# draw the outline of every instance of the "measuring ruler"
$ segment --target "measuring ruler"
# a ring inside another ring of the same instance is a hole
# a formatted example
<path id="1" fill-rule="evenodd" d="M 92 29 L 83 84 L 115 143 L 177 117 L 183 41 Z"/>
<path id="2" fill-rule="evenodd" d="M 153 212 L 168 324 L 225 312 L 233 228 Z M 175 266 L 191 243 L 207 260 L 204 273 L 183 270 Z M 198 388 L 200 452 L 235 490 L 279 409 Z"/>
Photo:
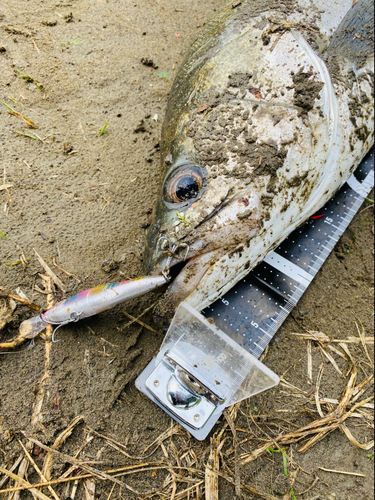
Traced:
<path id="1" fill-rule="evenodd" d="M 301 227 L 295 231 L 273 252 L 244 279 L 233 288 L 222 298 L 203 311 L 204 316 L 213 320 L 217 326 L 258 359 L 302 296 L 355 216 L 374 185 L 374 149 L 366 157 L 353 175 L 330 202 L 313 216 Z"/>

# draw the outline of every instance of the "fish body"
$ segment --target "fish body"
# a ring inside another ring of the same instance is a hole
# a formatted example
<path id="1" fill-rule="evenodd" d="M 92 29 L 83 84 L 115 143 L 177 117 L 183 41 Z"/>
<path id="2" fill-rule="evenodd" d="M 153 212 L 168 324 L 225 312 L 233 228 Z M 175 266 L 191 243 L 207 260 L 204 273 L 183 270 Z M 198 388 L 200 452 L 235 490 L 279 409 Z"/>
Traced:
<path id="1" fill-rule="evenodd" d="M 253 0 L 227 4 L 193 45 L 173 85 L 163 130 L 162 145 L 162 166 L 164 177 L 155 219 L 148 236 L 146 256 L 148 269 L 153 273 L 167 272 L 170 267 L 187 262 L 160 302 L 157 315 L 165 320 L 183 299 L 200 311 L 223 295 L 260 262 L 293 231 L 324 205 L 352 174 L 374 142 L 374 78 L 373 33 L 374 5 L 368 0 L 361 0 L 352 8 L 352 0 L 289 0 L 285 2 Z"/>

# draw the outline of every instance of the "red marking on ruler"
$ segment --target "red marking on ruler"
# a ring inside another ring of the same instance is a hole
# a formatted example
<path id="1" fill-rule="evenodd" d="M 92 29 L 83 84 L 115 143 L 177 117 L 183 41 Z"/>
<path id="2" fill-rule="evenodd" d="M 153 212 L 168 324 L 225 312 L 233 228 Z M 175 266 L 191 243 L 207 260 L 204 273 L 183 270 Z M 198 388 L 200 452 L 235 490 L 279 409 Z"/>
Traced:
<path id="1" fill-rule="evenodd" d="M 314 220 L 325 216 L 327 214 L 324 214 L 320 215 L 311 217 L 313 220 L 314 218 Z"/>

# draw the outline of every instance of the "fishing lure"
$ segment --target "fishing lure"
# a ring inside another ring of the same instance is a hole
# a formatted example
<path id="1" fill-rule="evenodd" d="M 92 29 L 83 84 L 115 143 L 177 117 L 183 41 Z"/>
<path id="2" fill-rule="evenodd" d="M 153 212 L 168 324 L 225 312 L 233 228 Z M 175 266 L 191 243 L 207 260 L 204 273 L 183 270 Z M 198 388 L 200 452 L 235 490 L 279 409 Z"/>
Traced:
<path id="1" fill-rule="evenodd" d="M 47 325 L 56 325 L 55 334 L 58 328 L 68 324 L 74 322 L 90 317 L 105 311 L 125 302 L 135 299 L 164 285 L 167 283 L 166 277 L 162 276 L 145 277 L 96 287 L 80 293 L 59 303 L 44 313 L 25 321 L 20 325 L 19 336 L 14 342 L 7 344 L 0 344 L 1 348 L 14 347 L 28 339 L 32 339 L 45 329 Z M 53 341 L 55 342 L 53 334 Z"/>

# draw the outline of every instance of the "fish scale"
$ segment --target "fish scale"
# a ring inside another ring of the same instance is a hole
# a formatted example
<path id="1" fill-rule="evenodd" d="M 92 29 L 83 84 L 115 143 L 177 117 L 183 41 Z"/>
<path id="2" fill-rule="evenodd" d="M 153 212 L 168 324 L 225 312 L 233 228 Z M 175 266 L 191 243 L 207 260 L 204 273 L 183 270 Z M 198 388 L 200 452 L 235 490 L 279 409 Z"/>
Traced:
<path id="1" fill-rule="evenodd" d="M 211 305 L 202 312 L 207 318 L 211 318 L 217 326 L 254 356 L 259 358 L 303 295 L 362 205 L 364 200 L 374 186 L 374 150 L 372 149 L 352 176 L 344 185 L 330 202 L 301 227 L 294 232 L 273 252 L 244 279 L 222 298 Z"/>

